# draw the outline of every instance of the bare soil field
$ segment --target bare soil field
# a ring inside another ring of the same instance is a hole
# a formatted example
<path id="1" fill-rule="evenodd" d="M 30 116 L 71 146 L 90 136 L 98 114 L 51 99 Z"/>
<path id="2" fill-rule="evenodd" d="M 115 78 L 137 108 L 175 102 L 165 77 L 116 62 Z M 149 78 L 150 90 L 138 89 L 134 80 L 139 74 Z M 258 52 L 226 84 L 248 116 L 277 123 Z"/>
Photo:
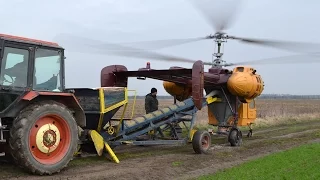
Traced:
<path id="1" fill-rule="evenodd" d="M 231 147 L 226 137 L 220 136 L 212 136 L 212 146 L 209 154 L 205 154 L 199 155 L 194 153 L 191 143 L 185 146 L 121 146 L 114 149 L 117 155 L 120 160 L 119 164 L 113 163 L 108 156 L 104 157 L 97 157 L 75 158 L 66 169 L 55 175 L 42 177 L 29 175 L 13 165 L 4 162 L 0 163 L 0 179 L 27 179 L 31 180 L 36 179 L 42 180 L 49 179 L 118 179 L 193 179 L 206 174 L 210 174 L 222 169 L 228 168 L 246 161 L 301 145 L 312 142 L 320 142 L 320 110 L 320 100 L 258 100 L 256 104 L 258 117 L 256 128 L 253 132 L 253 137 L 249 138 L 243 136 L 243 145 L 239 147 Z M 207 120 L 206 108 L 198 112 L 198 125 L 205 125 Z M 144 114 L 143 100 L 137 100 L 136 105 L 136 110 L 134 116 Z M 164 100 L 159 102 L 161 107 L 172 104 L 172 101 Z M 126 115 L 126 117 L 131 117 L 130 111 Z M 121 113 L 116 114 L 119 118 Z"/>

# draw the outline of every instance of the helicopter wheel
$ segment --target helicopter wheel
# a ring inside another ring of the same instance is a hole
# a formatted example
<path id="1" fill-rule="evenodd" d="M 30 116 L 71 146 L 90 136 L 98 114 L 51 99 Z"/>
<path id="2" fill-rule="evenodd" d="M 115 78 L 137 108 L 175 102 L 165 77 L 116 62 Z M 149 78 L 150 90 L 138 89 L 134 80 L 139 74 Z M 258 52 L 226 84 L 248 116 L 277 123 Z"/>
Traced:
<path id="1" fill-rule="evenodd" d="M 230 141 L 231 146 L 240 146 L 242 143 L 242 133 L 239 129 L 235 128 L 232 128 L 230 132 L 228 138 L 229 143 Z"/>
<path id="2" fill-rule="evenodd" d="M 192 139 L 192 144 L 194 151 L 198 154 L 207 154 L 211 146 L 211 135 L 206 131 L 196 131 Z"/>

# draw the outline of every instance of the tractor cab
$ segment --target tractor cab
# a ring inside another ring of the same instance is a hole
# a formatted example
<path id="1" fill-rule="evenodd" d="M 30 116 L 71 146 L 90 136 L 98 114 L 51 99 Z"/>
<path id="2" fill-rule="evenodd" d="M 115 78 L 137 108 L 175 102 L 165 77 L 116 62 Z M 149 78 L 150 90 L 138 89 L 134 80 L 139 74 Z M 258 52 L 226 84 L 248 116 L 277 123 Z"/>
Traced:
<path id="1" fill-rule="evenodd" d="M 1 55 L 0 72 L 0 112 L 2 112 L 20 97 L 25 94 L 25 92 L 33 90 L 38 91 L 62 91 L 63 87 L 62 79 L 63 67 L 63 48 L 55 47 L 37 41 L 25 38 L 21 41 L 22 39 L 14 36 L 0 35 L 2 38 L 0 44 Z"/>

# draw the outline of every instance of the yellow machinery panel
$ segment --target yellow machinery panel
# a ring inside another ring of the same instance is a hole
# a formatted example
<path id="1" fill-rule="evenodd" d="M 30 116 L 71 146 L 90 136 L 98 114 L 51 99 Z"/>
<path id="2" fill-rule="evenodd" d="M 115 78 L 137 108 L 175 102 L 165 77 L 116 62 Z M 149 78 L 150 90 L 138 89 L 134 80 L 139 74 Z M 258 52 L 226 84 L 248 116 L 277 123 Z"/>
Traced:
<path id="1" fill-rule="evenodd" d="M 255 101 L 254 99 L 249 103 L 241 103 L 240 107 L 238 109 L 238 126 L 246 126 L 251 124 L 256 118 L 256 112 Z M 218 126 L 219 124 L 219 122 L 213 113 L 208 109 L 208 123 L 209 125 Z M 217 98 L 207 98 L 207 100 L 208 104 L 221 101 Z M 234 117 L 230 117 L 227 122 L 228 122 L 228 125 L 232 125 L 232 124 L 234 121 Z"/>
<path id="2" fill-rule="evenodd" d="M 255 100 L 253 100 L 249 103 L 242 103 L 239 108 L 238 110 L 239 114 L 238 124 L 239 126 L 243 126 L 250 125 L 256 118 L 256 111 Z"/>
<path id="3" fill-rule="evenodd" d="M 109 112 L 124 105 L 126 106 L 128 102 L 128 92 L 127 88 L 123 87 L 103 87 L 99 88 L 100 110 L 100 117 L 97 129 L 98 132 L 103 128 L 102 125 L 104 115 Z"/>
<path id="4" fill-rule="evenodd" d="M 124 105 L 128 103 L 128 92 L 127 88 L 123 87 L 101 87 L 103 88 L 99 88 L 99 89 L 100 109 L 101 113 L 106 113 L 119 107 Z"/>

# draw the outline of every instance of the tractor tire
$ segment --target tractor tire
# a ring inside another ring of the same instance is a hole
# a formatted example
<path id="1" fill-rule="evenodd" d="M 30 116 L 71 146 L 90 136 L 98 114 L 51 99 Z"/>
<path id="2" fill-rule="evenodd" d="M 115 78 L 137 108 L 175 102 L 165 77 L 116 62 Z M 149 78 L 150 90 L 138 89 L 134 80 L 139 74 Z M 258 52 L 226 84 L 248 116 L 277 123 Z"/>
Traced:
<path id="1" fill-rule="evenodd" d="M 206 131 L 196 131 L 194 135 L 193 136 L 192 140 L 192 144 L 194 151 L 198 154 L 207 154 L 209 149 L 211 146 L 211 135 Z"/>
<path id="2" fill-rule="evenodd" d="M 53 101 L 43 101 L 31 105 L 22 110 L 18 116 L 16 117 L 10 130 L 10 137 L 9 142 L 11 155 L 15 163 L 22 168 L 33 174 L 42 175 L 50 175 L 59 172 L 68 165 L 68 164 L 73 158 L 78 146 L 78 129 L 77 124 L 70 110 L 63 104 Z"/>

